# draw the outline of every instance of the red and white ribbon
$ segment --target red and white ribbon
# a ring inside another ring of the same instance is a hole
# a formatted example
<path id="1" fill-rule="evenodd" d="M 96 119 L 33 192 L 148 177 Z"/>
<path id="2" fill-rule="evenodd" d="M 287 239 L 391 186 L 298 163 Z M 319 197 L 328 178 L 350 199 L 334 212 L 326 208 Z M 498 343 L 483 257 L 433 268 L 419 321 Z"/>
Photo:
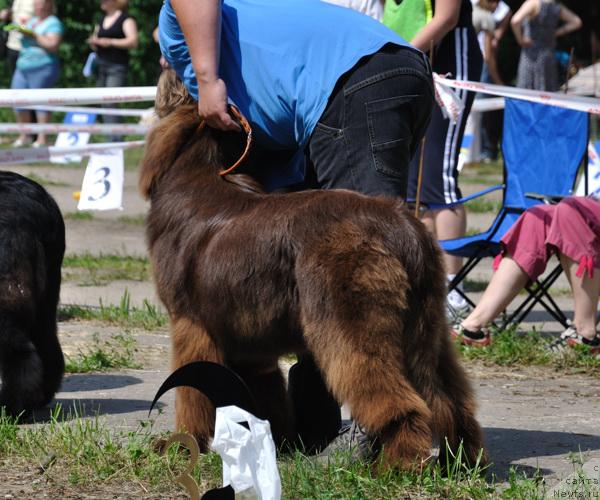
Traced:
<path id="1" fill-rule="evenodd" d="M 156 86 L 150 87 L 113 87 L 105 88 L 31 89 L 6 89 L 0 90 L 0 107 L 16 107 L 46 105 L 81 105 L 126 102 L 154 101 L 156 94 Z"/>
<path id="2" fill-rule="evenodd" d="M 30 135 L 42 133 L 45 134 L 57 134 L 61 132 L 86 132 L 92 134 L 131 135 L 145 135 L 150 128 L 148 125 L 136 124 L 46 124 L 31 123 L 29 124 L 9 123 L 0 123 L 0 133 L 5 134 L 19 134 Z"/>
<path id="3" fill-rule="evenodd" d="M 523 100 L 580 111 L 588 113 L 600 115 L 600 99 L 585 97 L 569 94 L 540 91 L 469 81 L 447 79 L 437 74 L 434 74 L 434 82 L 440 85 L 452 88 L 463 89 L 486 94 Z"/>
<path id="4" fill-rule="evenodd" d="M 60 106 L 44 105 L 39 105 L 35 106 L 23 106 L 22 109 L 32 109 L 45 111 L 83 113 L 89 113 L 98 115 L 117 116 L 121 116 L 138 117 L 142 118 L 154 115 L 154 108 L 142 109 L 122 109 L 110 108 L 88 107 Z"/>
<path id="5" fill-rule="evenodd" d="M 103 151 L 135 148 L 144 146 L 145 141 L 141 140 L 138 141 L 91 144 L 83 146 L 69 147 L 53 147 L 27 148 L 0 150 L 0 165 L 5 164 L 22 164 L 40 162 L 49 162 L 51 157 L 58 157 L 73 154 L 88 155 L 92 153 Z"/>

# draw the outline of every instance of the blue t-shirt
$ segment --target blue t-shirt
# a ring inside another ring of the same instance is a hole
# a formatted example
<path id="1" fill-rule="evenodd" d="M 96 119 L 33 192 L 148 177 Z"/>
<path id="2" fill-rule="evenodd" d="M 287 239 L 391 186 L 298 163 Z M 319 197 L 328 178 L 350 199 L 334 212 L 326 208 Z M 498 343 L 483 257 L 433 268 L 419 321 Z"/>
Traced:
<path id="1" fill-rule="evenodd" d="M 267 149 L 296 150 L 306 145 L 326 106 L 329 97 L 339 77 L 354 66 L 361 57 L 374 53 L 387 43 L 409 45 L 403 39 L 379 22 L 353 10 L 315 0 L 224 0 L 222 4 L 222 26 L 219 75 L 226 83 L 229 97 L 240 109 L 252 125 L 257 143 Z M 164 56 L 180 77 L 191 94 L 197 99 L 197 84 L 187 46 L 169 0 L 165 0 L 159 16 L 160 47 Z"/>
<path id="2" fill-rule="evenodd" d="M 58 58 L 56 54 L 47 51 L 38 45 L 35 39 L 31 37 L 23 35 L 22 40 L 22 49 L 19 54 L 16 65 L 19 70 L 29 70 L 38 68 L 48 64 L 53 64 L 58 63 Z M 56 16 L 52 15 L 41 21 L 36 17 L 31 18 L 27 23 L 26 27 L 33 30 L 37 35 L 45 35 L 54 33 L 59 34 L 63 33 L 63 26 L 60 20 Z"/>

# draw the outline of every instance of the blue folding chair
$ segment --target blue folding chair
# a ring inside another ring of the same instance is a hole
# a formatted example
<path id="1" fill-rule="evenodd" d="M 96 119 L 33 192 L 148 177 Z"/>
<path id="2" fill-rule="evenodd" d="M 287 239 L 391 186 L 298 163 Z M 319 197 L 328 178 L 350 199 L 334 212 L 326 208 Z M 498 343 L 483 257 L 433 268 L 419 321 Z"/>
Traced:
<path id="1" fill-rule="evenodd" d="M 540 196 L 532 197 L 532 192 L 550 198 L 570 195 L 580 166 L 586 154 L 588 137 L 588 118 L 585 113 L 518 100 L 506 99 L 502 148 L 504 160 L 504 183 L 464 198 L 456 203 L 462 203 L 499 189 L 503 189 L 503 201 L 500 211 L 487 231 L 467 237 L 439 241 L 443 250 L 452 255 L 466 258 L 464 265 L 449 284 L 449 290 L 455 290 L 464 297 L 471 306 L 475 305 L 463 291 L 457 287 L 483 258 L 496 256 L 501 250 L 500 239 L 527 208 L 545 201 Z M 504 321 L 503 326 L 511 322 L 519 323 L 538 302 L 558 321 L 567 328 L 568 320 L 549 294 L 548 289 L 562 272 L 559 265 L 544 278 L 528 285 L 529 297 Z"/>

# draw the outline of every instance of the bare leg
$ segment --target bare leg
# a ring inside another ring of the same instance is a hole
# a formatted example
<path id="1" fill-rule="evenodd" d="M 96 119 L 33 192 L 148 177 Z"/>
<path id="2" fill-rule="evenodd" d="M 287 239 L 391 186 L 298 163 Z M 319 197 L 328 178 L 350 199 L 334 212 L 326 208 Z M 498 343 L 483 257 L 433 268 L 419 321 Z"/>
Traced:
<path id="1" fill-rule="evenodd" d="M 50 122 L 51 114 L 48 112 L 38 111 L 37 113 L 37 117 L 38 123 L 43 124 L 51 123 Z M 46 134 L 42 133 L 38 134 L 36 142 L 40 145 L 46 145 Z"/>
<path id="2" fill-rule="evenodd" d="M 16 114 L 17 122 L 21 124 L 30 123 L 31 121 L 31 114 L 29 110 L 21 110 L 16 112 Z M 19 141 L 25 142 L 27 139 L 27 135 L 25 134 L 20 134 L 18 138 Z"/>
<path id="3" fill-rule="evenodd" d="M 457 238 L 463 236 L 466 231 L 466 213 L 463 206 L 459 205 L 451 209 L 444 209 L 425 212 L 421 219 L 426 227 L 436 238 L 441 240 Z M 444 254 L 444 261 L 447 274 L 456 274 L 462 268 L 462 258 L 453 256 L 448 254 Z"/>
<path id="4" fill-rule="evenodd" d="M 486 325 L 496 317 L 513 299 L 528 282 L 529 277 L 510 256 L 505 256 L 501 261 L 497 270 L 494 274 L 483 295 L 476 307 L 462 323 L 463 327 L 471 331 L 477 331 Z"/>
<path id="5" fill-rule="evenodd" d="M 464 236 L 466 231 L 466 213 L 463 205 L 459 205 L 451 209 L 443 209 L 436 212 L 435 221 L 436 234 L 437 238 L 441 240 L 458 238 Z M 444 261 L 447 274 L 457 274 L 460 270 L 462 266 L 462 258 L 454 256 L 444 253 Z"/>
<path id="6" fill-rule="evenodd" d="M 579 264 L 561 253 L 560 257 L 561 264 L 569 281 L 572 290 L 574 302 L 574 322 L 577 332 L 582 336 L 590 340 L 592 340 L 596 334 L 596 329 L 597 313 L 600 294 L 600 273 L 597 268 L 592 279 L 585 275 L 577 278 L 576 273 Z"/>

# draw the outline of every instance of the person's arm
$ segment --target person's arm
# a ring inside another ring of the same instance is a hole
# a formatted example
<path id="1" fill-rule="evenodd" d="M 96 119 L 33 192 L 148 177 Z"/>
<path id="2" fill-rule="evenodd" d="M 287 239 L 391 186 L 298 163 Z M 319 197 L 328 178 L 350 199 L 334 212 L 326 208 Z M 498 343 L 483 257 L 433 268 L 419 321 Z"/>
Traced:
<path id="1" fill-rule="evenodd" d="M 496 55 L 496 51 L 493 43 L 494 35 L 490 32 L 485 32 L 484 39 L 484 58 L 488 67 L 488 71 L 493 83 L 499 85 L 503 85 L 504 83 L 501 78 L 497 66 Z"/>
<path id="2" fill-rule="evenodd" d="M 30 36 L 35 39 L 37 45 L 47 51 L 52 53 L 57 52 L 60 44 L 62 40 L 62 30 L 56 29 L 58 30 L 43 34 L 39 34 L 34 32 L 30 35 L 24 34 L 24 36 Z"/>
<path id="3" fill-rule="evenodd" d="M 413 46 L 424 52 L 428 52 L 432 41 L 434 45 L 438 44 L 447 33 L 454 29 L 458 22 L 461 5 L 461 0 L 436 0 L 435 13 L 429 23 L 420 30 L 410 42 Z"/>
<path id="4" fill-rule="evenodd" d="M 123 28 L 124 38 L 117 38 L 99 37 L 97 36 L 98 30 L 96 29 L 93 36 L 89 39 L 89 43 L 93 46 L 106 48 L 111 47 L 126 50 L 136 48 L 138 43 L 138 35 L 137 24 L 133 18 L 128 18 L 123 23 Z"/>
<path id="5" fill-rule="evenodd" d="M 171 4 L 178 20 L 189 49 L 192 64 L 198 83 L 198 112 L 201 118 L 205 120 L 209 126 L 224 130 L 239 130 L 239 126 L 234 121 L 227 112 L 227 89 L 224 81 L 219 78 L 218 71 L 221 24 L 221 0 L 204 0 L 200 2 L 189 0 L 171 0 Z"/>
<path id="6" fill-rule="evenodd" d="M 532 39 L 523 36 L 522 24 L 525 20 L 536 16 L 539 12 L 539 0 L 526 0 L 524 4 L 519 8 L 510 21 L 517 43 L 524 48 L 528 47 L 532 45 Z"/>
<path id="7" fill-rule="evenodd" d="M 509 26 L 511 21 L 512 11 L 510 8 L 501 21 L 497 25 L 494 31 L 494 40 L 493 38 L 494 49 L 497 48 L 498 43 L 504 35 Z"/>
<path id="8" fill-rule="evenodd" d="M 107 46 L 116 48 L 121 49 L 133 49 L 137 47 L 138 43 L 138 31 L 136 21 L 132 18 L 127 18 L 123 23 L 123 32 L 125 36 L 124 38 L 104 38 L 109 41 Z"/>
<path id="9" fill-rule="evenodd" d="M 556 31 L 555 34 L 556 37 L 560 37 L 577 30 L 581 28 L 582 22 L 580 18 L 573 12 L 563 5 L 561 5 L 560 18 L 563 23 Z"/>

